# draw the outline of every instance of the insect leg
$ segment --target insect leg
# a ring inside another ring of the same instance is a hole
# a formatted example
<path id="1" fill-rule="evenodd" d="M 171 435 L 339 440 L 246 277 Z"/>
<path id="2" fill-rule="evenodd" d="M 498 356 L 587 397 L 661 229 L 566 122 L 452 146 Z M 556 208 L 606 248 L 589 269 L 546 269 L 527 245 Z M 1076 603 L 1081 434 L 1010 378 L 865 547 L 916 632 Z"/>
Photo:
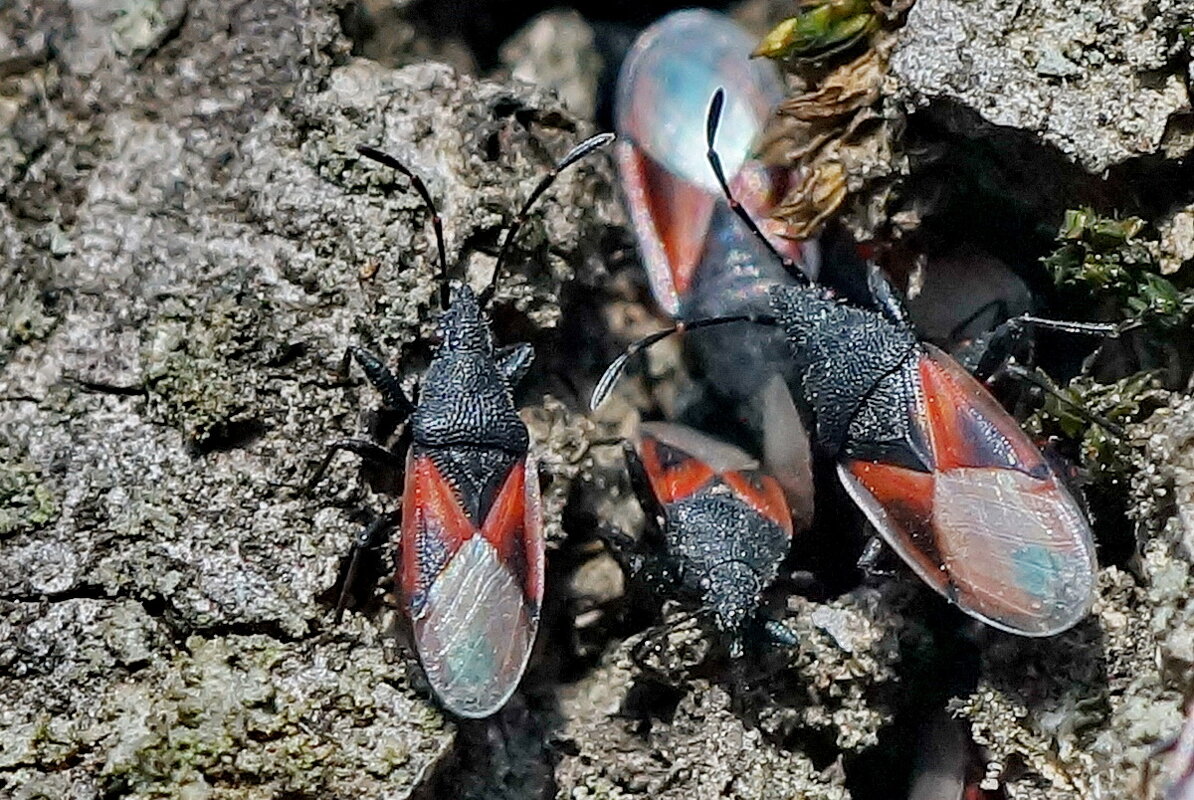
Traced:
<path id="1" fill-rule="evenodd" d="M 335 455 L 341 451 L 349 451 L 354 453 L 363 459 L 381 466 L 402 470 L 405 465 L 403 458 L 372 441 L 354 438 L 338 440 L 329 444 L 326 455 L 312 474 L 304 488 L 304 493 L 310 494 L 322 478 Z"/>
<path id="2" fill-rule="evenodd" d="M 872 261 L 867 266 L 867 279 L 868 289 L 874 302 L 883 316 L 892 323 L 908 329 L 912 329 L 912 323 L 904 303 L 879 266 Z"/>
<path id="3" fill-rule="evenodd" d="M 500 372 L 505 378 L 507 383 L 512 389 L 518 385 L 529 369 L 534 359 L 534 349 L 530 344 L 522 343 L 499 348 L 495 358 L 495 364 Z"/>
<path id="4" fill-rule="evenodd" d="M 1122 330 L 1120 326 L 1109 323 L 1087 323 L 1047 319 L 1024 314 L 1006 320 L 990 331 L 977 337 L 969 344 L 956 353 L 957 360 L 979 380 L 986 381 L 996 373 L 1022 349 L 1027 340 L 1029 328 L 1036 327 L 1072 334 L 1116 338 Z"/>
<path id="5" fill-rule="evenodd" d="M 382 396 L 385 409 L 399 414 L 396 424 L 405 420 L 414 410 L 414 406 L 404 392 L 399 382 L 380 357 L 368 350 L 357 346 L 349 346 L 346 350 L 340 366 L 340 374 L 346 374 L 351 361 L 355 360 L 362 368 L 366 377 Z"/>
<path id="6" fill-rule="evenodd" d="M 1085 421 L 1099 426 L 1116 437 L 1122 439 L 1128 439 L 1128 433 L 1123 427 L 1104 416 L 1091 411 L 1063 394 L 1037 369 L 1029 370 L 1018 364 L 1010 363 L 1002 366 L 1002 372 L 1012 378 L 1032 385 L 1051 396 L 1059 402 L 1063 404 Z"/>
<path id="7" fill-rule="evenodd" d="M 628 442 L 623 442 L 623 451 L 632 488 L 644 513 L 646 521 L 642 543 L 656 552 L 661 552 L 666 545 L 663 529 L 665 522 L 664 510 L 652 486 L 646 469 L 633 445 Z"/>
<path id="8" fill-rule="evenodd" d="M 365 551 L 378 546 L 384 538 L 400 524 L 399 511 L 380 515 L 358 533 L 350 551 L 348 563 L 341 582 L 341 589 L 335 611 L 334 622 L 339 624 L 355 586 L 360 568 L 361 554 Z"/>
<path id="9" fill-rule="evenodd" d="M 867 582 L 871 582 L 878 578 L 885 578 L 893 576 L 895 572 L 880 562 L 890 561 L 891 552 L 885 545 L 882 539 L 876 535 L 871 535 L 867 540 L 856 563 L 857 567 Z"/>
<path id="10" fill-rule="evenodd" d="M 781 620 L 765 617 L 760 619 L 762 629 L 766 639 L 774 644 L 785 647 L 793 647 L 797 645 L 799 641 L 795 634 L 779 621 Z"/>

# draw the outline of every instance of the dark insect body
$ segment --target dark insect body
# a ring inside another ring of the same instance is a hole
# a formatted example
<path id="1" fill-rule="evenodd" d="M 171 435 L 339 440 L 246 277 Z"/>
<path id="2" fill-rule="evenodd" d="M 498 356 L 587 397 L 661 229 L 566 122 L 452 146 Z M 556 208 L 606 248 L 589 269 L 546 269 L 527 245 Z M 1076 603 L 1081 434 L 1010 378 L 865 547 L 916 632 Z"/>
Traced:
<path id="1" fill-rule="evenodd" d="M 778 622 L 763 617 L 760 608 L 764 591 L 775 581 L 792 542 L 793 521 L 779 482 L 759 470 L 757 463 L 744 452 L 685 427 L 662 423 L 642 424 L 637 448 L 628 443 L 623 447 L 632 485 L 646 517 L 645 533 L 637 540 L 607 531 L 607 540 L 630 576 L 643 581 L 659 596 L 684 598 L 705 614 L 717 630 L 731 637 L 731 654 L 740 655 L 742 638 L 755 626 L 774 638 L 791 645 L 791 636 Z"/>
<path id="2" fill-rule="evenodd" d="M 919 341 L 899 301 L 876 267 L 868 276 L 877 311 L 849 306 L 827 291 L 814 286 L 773 285 L 767 288 L 769 312 L 695 320 L 636 342 L 610 368 L 593 395 L 599 403 L 626 362 L 625 358 L 676 330 L 745 321 L 781 328 L 790 348 L 802 396 L 815 423 L 814 438 L 822 453 L 835 460 L 842 485 L 882 536 L 927 584 L 974 617 L 995 627 L 1026 636 L 1047 636 L 1066 630 L 1087 615 L 1093 597 L 1095 568 L 1093 536 L 1079 505 L 1040 451 L 988 391 L 947 354 Z M 708 155 L 733 208 L 750 227 L 754 221 L 732 198 L 713 145 L 724 95 L 715 93 L 707 123 Z"/>
<path id="3" fill-rule="evenodd" d="M 402 512 L 399 526 L 397 581 L 411 625 L 415 647 L 434 693 L 449 711 L 464 718 L 488 717 L 502 707 L 515 690 L 526 667 L 537 632 L 544 588 L 544 542 L 537 467 L 530 454 L 530 436 L 514 405 L 513 390 L 527 372 L 534 355 L 530 344 L 496 347 L 483 307 L 492 294 L 510 244 L 532 204 L 562 170 L 612 139 L 608 133 L 591 138 L 574 148 L 536 187 L 507 232 L 491 283 L 479 296 L 465 283 L 449 291 L 440 219 L 422 181 L 393 157 L 363 146 L 359 152 L 406 175 L 431 211 L 440 259 L 442 312 L 438 324 L 439 343 L 423 378 L 418 403 L 412 403 L 381 358 L 358 347 L 349 348 L 344 360 L 355 359 L 382 396 L 385 409 L 406 425 L 398 446 L 393 452 L 370 440 L 353 439 L 334 442 L 310 485 L 319 480 L 336 451 L 347 450 L 403 472 Z M 351 559 L 336 617 L 343 611 L 361 547 L 395 526 L 394 515 L 385 515 L 362 533 Z"/>

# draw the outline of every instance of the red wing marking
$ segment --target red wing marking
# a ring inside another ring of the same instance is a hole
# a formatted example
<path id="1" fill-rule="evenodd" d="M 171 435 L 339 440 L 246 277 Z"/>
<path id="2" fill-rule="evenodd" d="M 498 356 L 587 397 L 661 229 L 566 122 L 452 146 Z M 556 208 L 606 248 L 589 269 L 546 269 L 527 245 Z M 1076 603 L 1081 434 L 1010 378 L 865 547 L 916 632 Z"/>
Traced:
<path id="1" fill-rule="evenodd" d="M 1078 506 L 1031 441 L 992 397 L 948 356 L 928 346 L 920 363 L 924 408 L 914 418 L 931 447 L 936 468 L 931 474 L 871 461 L 847 460 L 838 465 L 844 486 L 888 542 L 928 584 L 958 604 L 966 612 L 998 628 L 1032 636 L 1051 635 L 1067 629 L 1086 615 L 1093 596 L 1095 566 L 1092 533 Z"/>
<path id="2" fill-rule="evenodd" d="M 684 452 L 644 433 L 639 448 L 641 459 L 650 479 L 652 487 L 660 503 L 666 505 L 691 496 L 708 483 L 716 474 L 708 465 Z"/>
<path id="3" fill-rule="evenodd" d="M 481 532 L 492 545 L 503 560 L 513 557 L 521 558 L 521 554 L 515 555 L 522 547 L 524 529 L 525 501 L 525 461 L 519 460 L 513 464 L 490 508 L 482 527 Z"/>
<path id="4" fill-rule="evenodd" d="M 783 490 L 775 479 L 760 473 L 753 473 L 753 481 L 743 472 L 728 472 L 721 475 L 722 480 L 740 497 L 760 514 L 776 524 L 786 532 L 790 538 L 793 534 L 793 524 L 791 514 Z"/>
<path id="5" fill-rule="evenodd" d="M 524 584 L 524 593 L 535 605 L 536 613 L 543 593 L 544 557 L 545 546 L 542 525 L 540 496 L 536 464 L 531 457 L 515 462 L 493 504 L 482 528 L 482 534 L 492 545 L 504 563 L 509 564 Z"/>
<path id="6" fill-rule="evenodd" d="M 919 367 L 927 420 L 938 469 L 949 469 L 959 467 L 988 467 L 1016 469 L 1034 475 L 1043 475 L 1047 467 L 1044 458 L 1015 421 L 983 386 L 951 357 L 931 345 L 925 345 L 927 356 L 920 359 Z"/>
<path id="7" fill-rule="evenodd" d="M 464 542 L 473 536 L 476 529 L 461 507 L 451 485 L 442 475 L 432 459 L 425 455 L 414 455 L 413 448 L 407 459 L 403 500 L 400 573 L 401 582 L 409 604 L 419 603 L 431 583 Z"/>
<path id="8" fill-rule="evenodd" d="M 893 546 L 926 582 L 939 592 L 948 594 L 947 576 L 939 569 L 939 559 L 931 533 L 931 525 L 934 479 L 932 475 L 897 466 L 866 461 L 846 462 L 845 467 L 858 486 L 865 490 L 866 494 L 861 500 L 843 474 L 842 481 L 872 523 L 890 543 L 894 535 L 900 543 Z"/>
<path id="9" fill-rule="evenodd" d="M 544 592 L 545 562 L 545 533 L 543 528 L 542 507 L 537 463 L 533 456 L 528 455 L 525 460 L 523 543 L 527 568 L 523 587 L 527 598 L 533 605 L 536 626 Z"/>
<path id="10" fill-rule="evenodd" d="M 516 461 L 508 474 L 480 531 L 475 529 L 460 508 L 451 489 L 429 457 L 408 455 L 401 549 L 401 580 L 411 617 L 416 649 L 433 690 L 449 711 L 464 717 L 486 717 L 498 710 L 515 690 L 525 669 L 537 631 L 543 591 L 544 547 L 537 474 L 531 458 Z"/>
<path id="11" fill-rule="evenodd" d="M 656 300 L 672 317 L 677 315 L 703 253 L 715 199 L 706 189 L 673 175 L 628 141 L 621 141 L 617 148 L 618 162 L 631 214 Z"/>

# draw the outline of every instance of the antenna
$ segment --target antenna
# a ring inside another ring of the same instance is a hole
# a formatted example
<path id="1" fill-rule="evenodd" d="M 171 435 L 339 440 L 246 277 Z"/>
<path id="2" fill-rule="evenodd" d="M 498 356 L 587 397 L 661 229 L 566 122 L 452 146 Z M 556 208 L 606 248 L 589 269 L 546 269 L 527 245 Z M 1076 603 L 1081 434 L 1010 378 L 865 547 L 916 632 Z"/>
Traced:
<path id="1" fill-rule="evenodd" d="M 765 314 L 742 314 L 698 319 L 687 322 L 679 322 L 674 325 L 647 335 L 629 345 L 624 352 L 609 365 L 596 386 L 590 400 L 590 410 L 596 410 L 606 398 L 623 371 L 629 358 L 675 333 L 737 322 L 747 322 L 761 325 L 776 326 L 780 323 L 775 317 Z"/>
<path id="2" fill-rule="evenodd" d="M 441 309 L 447 309 L 449 302 L 449 291 L 445 245 L 441 218 L 426 186 L 422 179 L 395 157 L 386 153 L 366 145 L 358 145 L 356 149 L 361 155 L 378 162 L 395 170 L 408 178 L 430 212 L 437 247 L 439 262 L 440 299 Z"/>
<path id="3" fill-rule="evenodd" d="M 484 308 L 492 298 L 496 290 L 497 282 L 508 256 L 513 240 L 528 218 L 528 214 L 536 201 L 554 182 L 561 172 L 603 146 L 614 140 L 615 134 L 607 132 L 595 135 L 583 141 L 571 150 L 541 179 L 522 206 L 506 233 L 498 256 L 490 282 L 478 297 L 479 305 Z"/>
<path id="4" fill-rule="evenodd" d="M 810 285 L 810 279 L 793 260 L 781 254 L 763 233 L 747 211 L 733 195 L 725 176 L 720 157 L 715 148 L 715 140 L 725 100 L 725 90 L 719 87 L 712 96 L 709 107 L 706 124 L 707 159 L 717 179 L 729 207 L 747 226 L 753 234 L 780 263 L 787 272 L 803 285 Z"/>

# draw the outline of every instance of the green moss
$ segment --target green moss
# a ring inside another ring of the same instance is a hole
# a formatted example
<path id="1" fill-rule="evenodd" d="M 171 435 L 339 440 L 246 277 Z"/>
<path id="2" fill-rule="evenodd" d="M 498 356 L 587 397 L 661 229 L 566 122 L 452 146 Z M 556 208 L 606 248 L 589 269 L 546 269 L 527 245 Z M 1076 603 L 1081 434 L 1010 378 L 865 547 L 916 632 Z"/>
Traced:
<path id="1" fill-rule="evenodd" d="M 0 536 L 42 527 L 56 518 L 60 511 L 54 496 L 41 480 L 39 471 L 33 466 L 25 462 L 0 463 Z"/>
<path id="2" fill-rule="evenodd" d="M 1154 247 L 1141 235 L 1145 227 L 1144 221 L 1136 218 L 1117 219 L 1099 216 L 1090 209 L 1068 210 L 1059 233 L 1057 249 L 1042 261 L 1060 290 L 1088 300 L 1092 292 L 1113 302 L 1119 316 L 1163 329 L 1171 329 L 1189 324 L 1194 305 L 1194 291 L 1179 286 L 1162 276 Z"/>
<path id="3" fill-rule="evenodd" d="M 1172 394 L 1161 387 L 1155 374 L 1142 371 L 1112 383 L 1102 384 L 1088 376 L 1080 376 L 1064 387 L 1053 387 L 1057 395 L 1046 394 L 1043 405 L 1025 423 L 1025 428 L 1038 439 L 1061 438 L 1071 443 L 1065 452 L 1076 455 L 1084 482 L 1103 496 L 1123 496 L 1133 477 L 1141 468 L 1143 456 L 1142 443 L 1133 433 L 1133 426 L 1144 421 L 1167 402 Z"/>

